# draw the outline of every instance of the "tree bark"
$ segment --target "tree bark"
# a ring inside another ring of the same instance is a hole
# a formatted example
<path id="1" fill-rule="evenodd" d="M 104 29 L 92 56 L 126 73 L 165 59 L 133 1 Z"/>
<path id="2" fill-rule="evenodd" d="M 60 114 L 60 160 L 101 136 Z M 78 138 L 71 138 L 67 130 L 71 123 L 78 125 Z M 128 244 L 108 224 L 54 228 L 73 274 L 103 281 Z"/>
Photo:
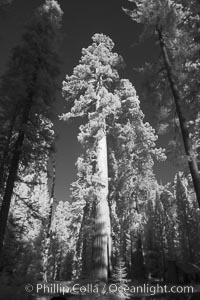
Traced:
<path id="1" fill-rule="evenodd" d="M 4 174 L 5 170 L 5 166 L 9 151 L 9 148 L 12 135 L 18 111 L 18 105 L 17 105 L 12 116 L 12 117 L 9 128 L 7 136 L 6 143 L 4 148 L 2 157 L 0 165 L 0 190 L 4 191 L 3 190 L 4 182 L 5 178 L 6 178 Z"/>
<path id="2" fill-rule="evenodd" d="M 180 92 L 177 85 L 176 77 L 174 73 L 172 65 L 170 61 L 168 53 L 161 29 L 157 28 L 158 37 L 166 69 L 169 82 L 174 99 L 176 110 L 179 120 L 182 136 L 184 146 L 190 172 L 192 177 L 194 188 L 196 195 L 199 207 L 200 207 L 200 177 L 197 163 L 194 152 L 192 148 L 192 146 L 187 125 L 187 121 L 183 114 L 181 103 L 183 103 L 183 100 L 180 94 Z"/>
<path id="3" fill-rule="evenodd" d="M 47 222 L 46 236 L 44 241 L 43 258 L 43 280 L 44 282 L 48 282 L 48 271 L 49 263 L 50 249 L 52 241 L 52 234 L 53 236 L 52 227 L 53 210 L 54 200 L 55 187 L 56 173 L 56 162 L 54 159 L 53 164 L 53 172 L 52 185 L 50 199 L 50 204 L 49 211 L 48 215 Z M 53 278 L 57 271 L 54 270 L 54 273 Z M 56 261 L 54 267 L 56 268 Z"/>
<path id="4" fill-rule="evenodd" d="M 146 278 L 146 272 L 145 268 L 144 257 L 142 241 L 142 237 L 140 232 L 138 232 L 137 235 L 137 239 L 135 243 L 134 243 L 132 239 L 131 240 L 131 279 L 134 280 L 144 281 Z M 133 243 L 135 244 L 133 247 Z"/>
<path id="5" fill-rule="evenodd" d="M 194 252 L 192 246 L 191 237 L 191 233 L 189 229 L 188 218 L 188 214 L 183 198 L 184 200 L 184 196 L 186 196 L 186 194 L 180 197 L 181 198 L 180 201 L 182 201 L 182 209 L 184 221 L 184 226 L 185 230 L 184 237 L 186 238 L 186 242 L 184 238 L 184 248 L 186 244 L 187 246 L 188 244 L 187 253 L 185 258 L 184 256 L 184 262 L 188 262 L 188 252 L 189 254 L 189 262 L 194 263 Z M 179 188 L 182 194 L 181 187 L 183 188 L 183 186 L 180 175 L 178 172 L 177 179 L 177 186 L 179 183 Z"/>
<path id="6" fill-rule="evenodd" d="M 102 138 L 98 141 L 97 150 L 97 168 L 99 179 L 98 186 L 99 186 L 97 198 L 95 217 L 95 233 L 93 247 L 93 278 L 96 280 L 100 280 L 107 281 L 108 279 L 111 266 L 110 260 L 111 256 L 111 235 L 110 214 L 108 202 L 108 175 L 107 152 L 107 145 L 106 134 L 102 132 Z"/>
<path id="7" fill-rule="evenodd" d="M 133 247 L 133 235 L 131 235 L 131 266 L 132 280 L 136 279 L 141 281 L 146 279 L 146 270 L 145 266 L 144 255 L 142 239 L 142 235 L 140 229 L 138 229 L 137 232 L 137 239 L 135 247 Z M 138 202 L 138 198 L 137 193 L 135 197 L 135 202 L 136 206 L 135 209 L 138 215 L 140 212 Z M 136 248 L 135 249 L 135 250 L 132 249 Z"/>
<path id="8" fill-rule="evenodd" d="M 8 217 L 14 186 L 18 170 L 19 163 L 22 151 L 22 148 L 24 140 L 26 128 L 28 121 L 31 108 L 33 99 L 33 96 L 31 95 L 28 100 L 25 107 L 22 118 L 22 125 L 20 131 L 19 131 L 17 139 L 14 146 L 13 155 L 11 161 L 10 167 L 5 189 L 4 195 L 0 212 L 0 260 L 1 262 L 2 255 L 3 243 L 6 230 L 6 228 Z"/>

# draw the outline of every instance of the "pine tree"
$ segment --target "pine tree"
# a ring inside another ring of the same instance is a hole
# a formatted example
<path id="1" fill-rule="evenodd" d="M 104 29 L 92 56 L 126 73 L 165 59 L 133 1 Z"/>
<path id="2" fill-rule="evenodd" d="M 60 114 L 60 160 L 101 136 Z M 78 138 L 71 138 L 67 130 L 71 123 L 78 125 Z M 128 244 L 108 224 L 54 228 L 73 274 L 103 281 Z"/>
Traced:
<path id="1" fill-rule="evenodd" d="M 120 256 L 118 256 L 116 264 L 114 267 L 113 274 L 113 279 L 121 285 L 126 283 L 127 281 L 127 272 L 125 264 Z"/>
<path id="2" fill-rule="evenodd" d="M 44 282 L 47 282 L 48 280 L 48 271 L 49 263 L 50 249 L 52 242 L 52 238 L 53 234 L 52 227 L 53 211 L 54 207 L 54 199 L 56 174 L 56 163 L 54 159 L 53 164 L 53 168 L 52 185 L 51 189 L 49 205 L 48 210 L 48 215 L 45 226 L 46 227 L 45 238 L 43 242 L 43 261 L 42 265 L 43 269 L 43 278 Z"/>
<path id="3" fill-rule="evenodd" d="M 169 85 L 173 99 L 173 105 L 176 111 L 180 127 L 185 153 L 190 173 L 192 177 L 194 188 L 199 205 L 200 207 L 200 177 L 195 153 L 190 135 L 190 130 L 189 122 L 191 117 L 188 113 L 188 108 L 194 107 L 193 115 L 193 119 L 195 119 L 197 114 L 196 105 L 198 105 L 198 92 L 194 92 L 194 74 L 198 69 L 199 63 L 197 57 L 199 46 L 195 39 L 195 35 L 194 28 L 198 28 L 199 17 L 196 13 L 196 17 L 192 9 L 194 9 L 194 2 L 185 4 L 187 3 L 184 1 L 170 1 L 166 0 L 162 2 L 158 0 L 151 1 L 143 0 L 129 0 L 137 5 L 135 10 L 125 10 L 125 12 L 129 14 L 134 21 L 144 24 L 145 34 L 152 35 L 156 34 L 156 38 L 160 46 L 165 76 L 168 80 Z"/>
<path id="4" fill-rule="evenodd" d="M 180 250 L 180 255 L 183 261 L 186 262 L 193 262 L 194 264 L 194 252 L 192 240 L 192 226 L 191 219 L 192 221 L 191 209 L 188 197 L 186 183 L 187 181 L 184 182 L 181 178 L 181 177 L 180 173 L 177 174 L 176 189 L 176 194 L 177 214 L 178 234 L 178 238 Z"/>
<path id="5" fill-rule="evenodd" d="M 55 81 L 58 74 L 58 55 L 56 50 L 58 37 L 58 31 L 60 27 L 62 12 L 56 1 L 52 0 L 46 0 L 45 4 L 38 9 L 35 14 L 23 37 L 22 45 L 15 48 L 8 71 L 4 78 L 9 78 L 9 82 L 3 80 L 2 89 L 4 92 L 3 104 L 7 98 L 13 112 L 11 116 L 12 121 L 9 123 L 6 136 L 9 142 L 12 134 L 14 140 L 11 148 L 10 144 L 10 157 L 6 179 L 0 214 L 0 256 L 2 249 L 8 215 L 14 186 L 17 176 L 19 165 L 23 158 L 23 153 L 30 153 L 25 148 L 27 140 L 30 147 L 32 137 L 40 143 L 38 136 L 34 136 L 34 131 L 30 130 L 32 125 L 39 121 L 42 122 L 45 118 L 49 118 L 55 95 L 56 85 Z M 13 86 L 16 86 L 16 96 L 15 98 L 11 90 Z M 5 167 L 1 165 L 1 169 L 4 171 Z M 8 147 L 7 142 L 3 151 Z M 14 116 L 17 110 L 17 118 Z M 12 83 L 9 87 L 8 82 Z"/>
<path id="6" fill-rule="evenodd" d="M 154 220 L 154 228 L 155 234 L 154 232 L 155 240 L 155 247 L 158 257 L 157 255 L 158 263 L 158 270 L 159 278 L 165 280 L 166 262 L 166 233 L 165 229 L 164 212 L 163 206 L 160 200 L 160 196 L 157 192 L 155 201 Z"/>
<path id="7" fill-rule="evenodd" d="M 146 270 L 148 278 L 150 278 L 155 275 L 156 271 L 155 267 L 157 263 L 156 260 L 157 260 L 154 243 L 155 245 L 155 241 L 154 232 L 155 234 L 154 227 L 154 200 L 153 202 L 154 197 L 150 196 L 146 204 L 146 221 L 144 225 L 144 244 L 145 260 Z"/>
<path id="8" fill-rule="evenodd" d="M 160 195 L 160 200 L 162 204 L 163 210 L 163 218 L 164 228 L 165 234 L 166 260 L 174 260 L 176 256 L 176 228 L 175 204 L 175 200 L 173 195 L 170 191 L 168 186 L 165 186 L 162 190 L 161 194 Z"/>
<path id="9" fill-rule="evenodd" d="M 2 255 L 3 256 L 1 268 L 2 268 L 2 276 L 9 274 L 10 280 L 14 280 L 18 276 L 18 281 L 23 281 L 32 276 L 31 273 L 35 273 L 34 278 L 36 280 L 40 279 L 39 275 L 41 271 L 41 267 L 37 263 L 41 261 L 40 253 L 41 249 L 41 240 L 38 246 L 37 242 L 40 238 L 42 229 L 48 214 L 48 208 L 49 196 L 48 187 L 47 168 L 45 172 L 41 171 L 38 175 L 36 165 L 32 164 L 30 168 L 26 170 L 23 177 L 23 181 L 17 183 L 14 191 L 8 221 L 8 229 L 5 236 L 5 244 Z M 47 167 L 47 160 L 46 162 L 46 169 Z M 45 164 L 43 160 L 43 165 Z"/>
<path id="10" fill-rule="evenodd" d="M 55 212 L 53 218 L 52 229 L 54 233 L 52 241 L 51 253 L 54 260 L 54 272 L 53 276 L 54 280 L 67 280 L 67 278 L 63 277 L 63 273 L 67 272 L 68 280 L 72 279 L 72 276 L 74 279 L 74 256 L 76 245 L 77 235 L 77 231 L 74 227 L 76 226 L 76 222 L 73 217 L 72 212 L 72 207 L 69 201 L 60 201 L 56 207 Z M 67 264 L 69 270 L 65 270 L 66 264 Z"/>
<path id="11" fill-rule="evenodd" d="M 175 204 L 174 198 L 172 194 L 169 190 L 168 186 L 159 186 L 155 197 L 149 199 L 147 206 L 147 212 L 146 216 L 147 220 L 144 229 L 144 235 L 145 261 L 147 265 L 148 275 L 150 277 L 158 277 L 161 279 L 165 279 L 165 273 L 167 269 L 167 261 L 176 259 L 177 254 L 176 251 L 176 241 L 177 243 L 176 234 Z"/>

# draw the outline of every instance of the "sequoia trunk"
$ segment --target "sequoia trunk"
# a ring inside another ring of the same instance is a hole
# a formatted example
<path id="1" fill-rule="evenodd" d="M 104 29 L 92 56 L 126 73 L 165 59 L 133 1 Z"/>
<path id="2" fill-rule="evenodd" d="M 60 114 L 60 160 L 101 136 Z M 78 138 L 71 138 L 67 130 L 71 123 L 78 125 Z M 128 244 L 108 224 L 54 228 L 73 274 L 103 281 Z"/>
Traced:
<path id="1" fill-rule="evenodd" d="M 97 170 L 99 178 L 98 179 L 98 187 L 95 217 L 95 233 L 93 247 L 93 278 L 96 279 L 106 281 L 108 280 L 109 273 L 111 266 L 110 262 L 111 252 L 111 234 L 110 215 L 108 201 L 108 175 L 107 152 L 107 146 L 106 133 L 101 133 L 103 134 L 102 138 L 98 141 L 97 150 Z"/>

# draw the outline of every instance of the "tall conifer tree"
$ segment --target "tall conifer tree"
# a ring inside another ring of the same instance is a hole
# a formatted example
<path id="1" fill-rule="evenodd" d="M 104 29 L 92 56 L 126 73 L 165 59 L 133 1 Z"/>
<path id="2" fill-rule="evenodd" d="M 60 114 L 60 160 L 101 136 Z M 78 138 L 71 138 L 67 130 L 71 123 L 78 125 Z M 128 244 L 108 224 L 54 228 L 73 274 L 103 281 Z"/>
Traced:
<path id="1" fill-rule="evenodd" d="M 93 44 L 86 49 L 82 49 L 82 57 L 79 65 L 75 67 L 72 76 L 67 76 L 63 86 L 63 91 L 67 101 L 72 107 L 70 112 L 61 117 L 66 120 L 74 117 L 85 116 L 87 121 L 85 125 L 81 125 L 78 138 L 84 148 L 85 152 L 77 161 L 78 173 L 78 179 L 72 186 L 72 196 L 81 206 L 85 204 L 82 221 L 80 238 L 84 240 L 82 247 L 83 260 L 87 257 L 86 252 L 92 249 L 93 263 L 93 278 L 107 280 L 110 272 L 111 239 L 110 213 L 117 207 L 120 221 L 122 221 L 133 198 L 136 179 L 140 171 L 141 179 L 153 168 L 153 158 L 163 158 L 163 150 L 155 148 L 156 137 L 154 131 L 148 123 L 143 123 L 144 116 L 140 109 L 139 102 L 135 89 L 129 81 L 124 79 L 120 80 L 118 70 L 122 65 L 122 60 L 118 54 L 112 52 L 114 44 L 109 38 L 101 34 L 94 34 L 93 39 Z M 89 247 L 90 240 L 93 235 L 93 247 Z M 87 227 L 87 237 L 85 240 L 83 232 Z M 128 205 L 122 208 L 122 201 Z M 124 224 L 128 224 L 126 219 Z M 110 185 L 108 190 L 108 181 Z"/>
<path id="2" fill-rule="evenodd" d="M 194 1 L 186 2 L 185 1 L 157 0 L 150 1 L 146 0 L 128 0 L 136 5 L 134 10 L 123 9 L 135 21 L 144 25 L 144 29 L 143 36 L 155 35 L 161 49 L 163 74 L 162 80 L 166 78 L 171 92 L 170 96 L 166 97 L 168 102 L 168 107 L 171 106 L 169 112 L 174 105 L 178 117 L 182 139 L 188 166 L 192 178 L 197 200 L 200 208 L 200 177 L 196 155 L 192 141 L 190 132 L 192 127 L 190 121 L 193 123 L 196 118 L 198 110 L 196 108 L 199 104 L 199 92 L 194 86 L 199 84 L 194 80 L 194 74 L 199 73 L 199 60 L 197 52 L 199 51 L 199 45 L 197 41 L 197 29 L 195 34 L 194 28 L 198 29 L 199 19 L 198 15 L 194 10 Z M 171 95 L 174 102 L 169 101 Z"/>
<path id="3" fill-rule="evenodd" d="M 7 140 L 5 144 L 4 152 L 10 150 L 10 157 L 5 178 L 0 216 L 0 257 L 1 254 L 11 200 L 20 162 L 23 162 L 23 155 L 27 153 L 33 154 L 32 151 L 25 149 L 26 145 L 34 141 L 40 142 L 38 135 L 34 135 L 33 127 L 41 124 L 45 118 L 49 118 L 55 98 L 56 84 L 56 78 L 59 74 L 57 44 L 62 14 L 60 7 L 56 1 L 52 0 L 46 0 L 44 4 L 38 9 L 27 28 L 26 32 L 23 36 L 22 45 L 15 48 L 11 59 L 9 67 L 1 86 L 1 92 L 4 96 L 1 105 L 4 109 L 9 109 L 11 112 L 11 120 L 2 119 L 3 124 L 8 123 L 8 127 L 2 127 L 5 128 Z M 2 173 L 6 168 L 1 165 Z M 6 100 L 10 105 L 4 106 Z M 5 153 L 1 156 L 5 159 Z M 10 87 L 7 82 L 11 83 Z"/>

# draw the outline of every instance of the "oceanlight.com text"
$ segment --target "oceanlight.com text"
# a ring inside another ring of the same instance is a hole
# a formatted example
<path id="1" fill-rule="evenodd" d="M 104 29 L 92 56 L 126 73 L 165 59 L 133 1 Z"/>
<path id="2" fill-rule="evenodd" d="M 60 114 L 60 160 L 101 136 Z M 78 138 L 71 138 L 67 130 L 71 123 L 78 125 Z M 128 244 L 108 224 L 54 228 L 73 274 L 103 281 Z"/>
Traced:
<path id="1" fill-rule="evenodd" d="M 117 284 L 116 283 L 106 284 L 101 283 L 99 284 L 94 284 L 90 283 L 86 284 L 75 283 L 72 285 L 65 282 L 58 282 L 54 283 L 37 283 L 36 285 L 28 284 L 24 287 L 27 293 L 35 292 L 38 294 L 75 294 L 79 295 L 88 294 L 113 294 L 138 295 L 145 294 L 145 295 L 168 294 L 190 294 L 194 293 L 194 286 L 181 286 L 175 285 L 171 286 L 163 285 L 155 284 L 157 285 L 152 285 L 147 283 L 139 285 Z"/>

